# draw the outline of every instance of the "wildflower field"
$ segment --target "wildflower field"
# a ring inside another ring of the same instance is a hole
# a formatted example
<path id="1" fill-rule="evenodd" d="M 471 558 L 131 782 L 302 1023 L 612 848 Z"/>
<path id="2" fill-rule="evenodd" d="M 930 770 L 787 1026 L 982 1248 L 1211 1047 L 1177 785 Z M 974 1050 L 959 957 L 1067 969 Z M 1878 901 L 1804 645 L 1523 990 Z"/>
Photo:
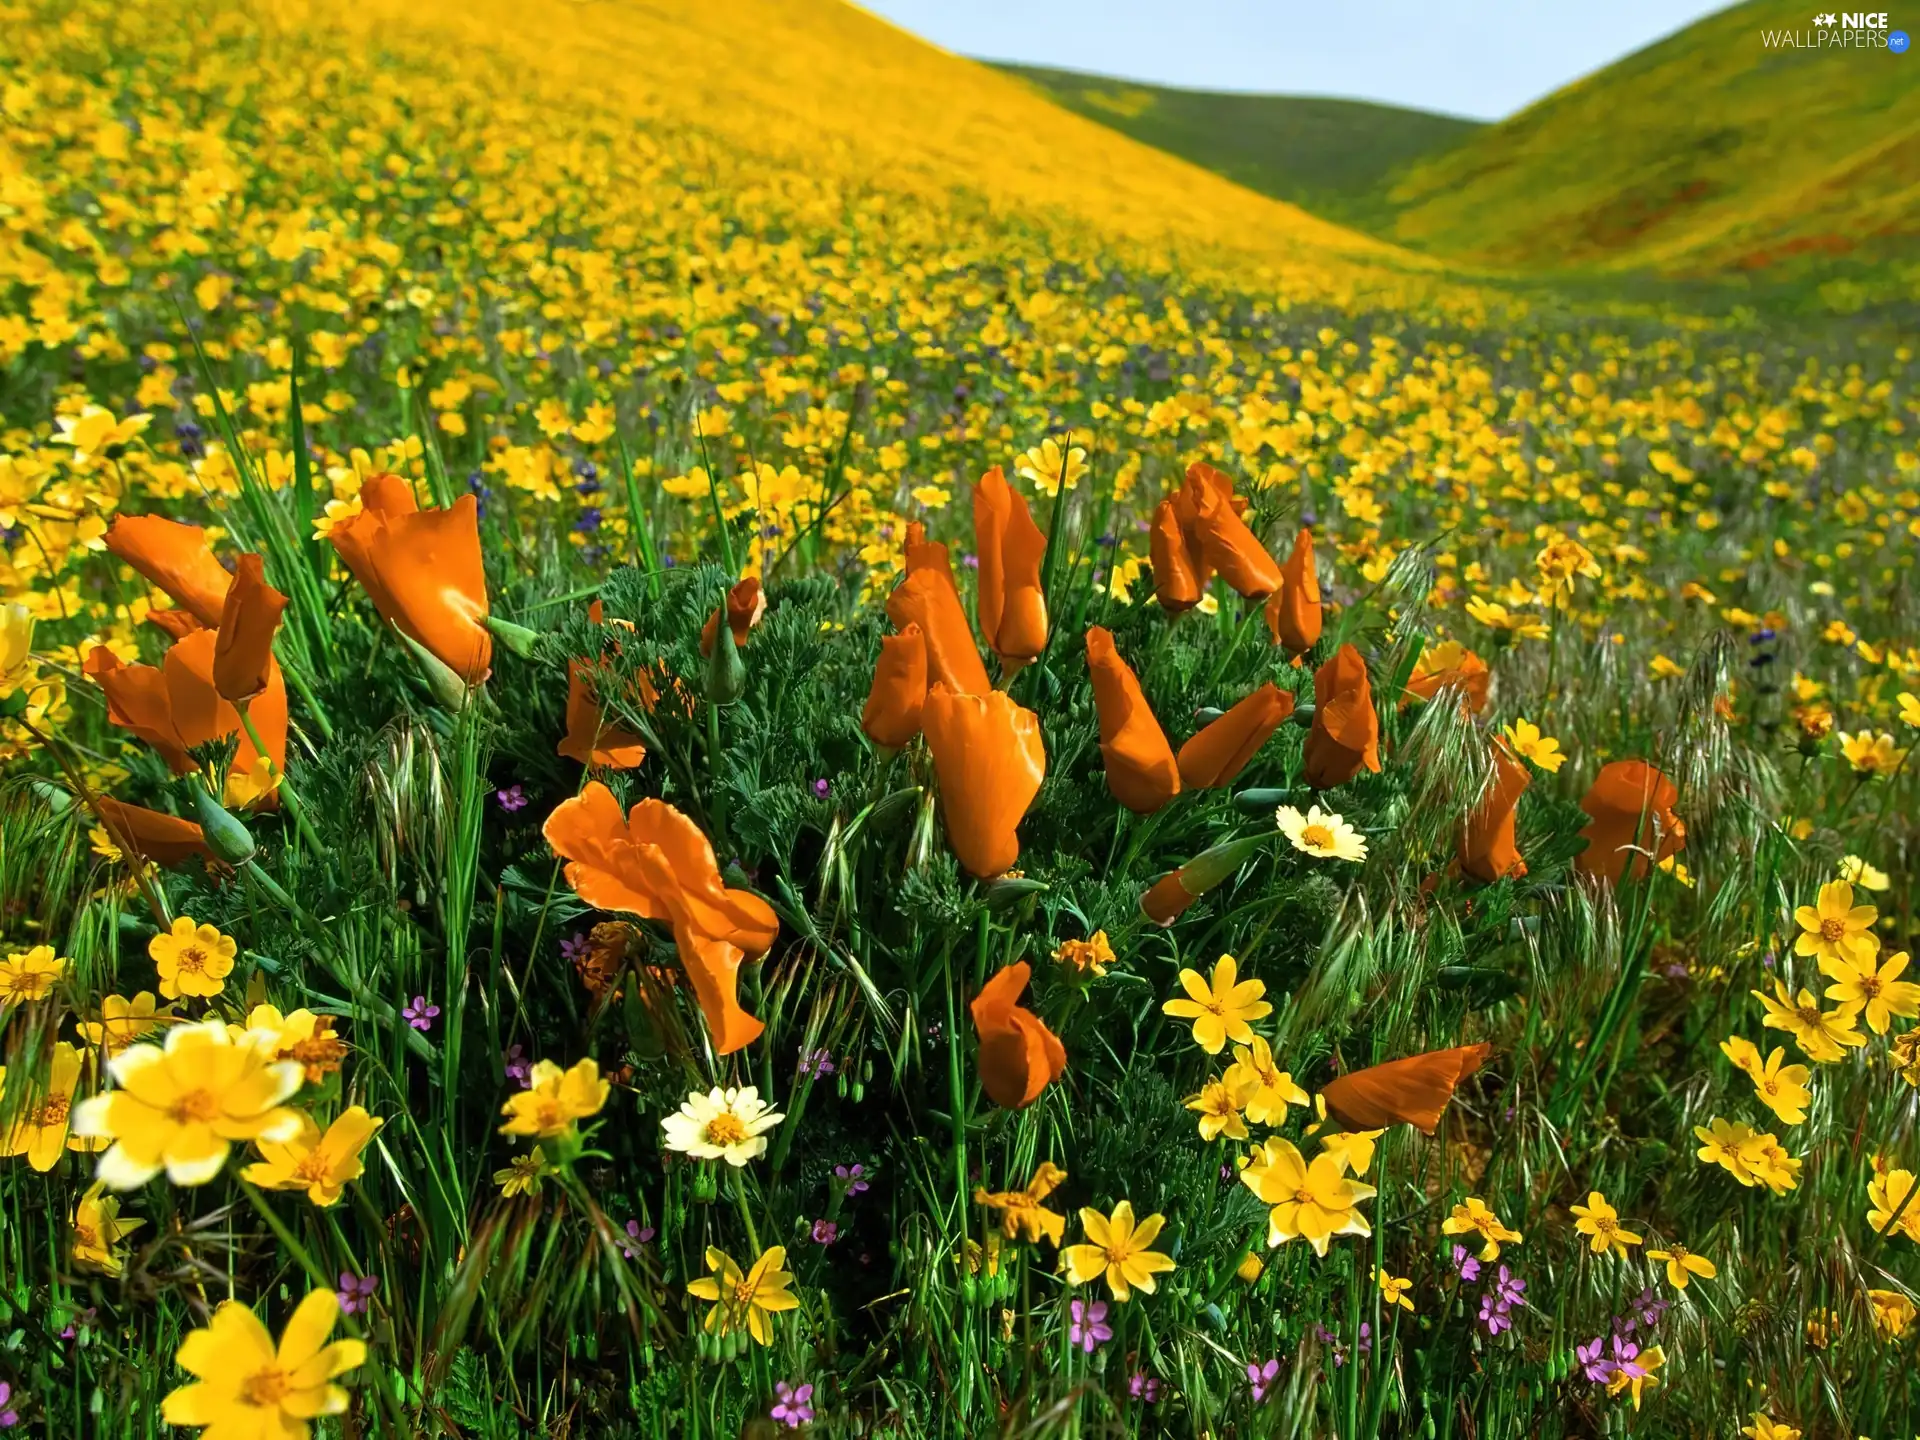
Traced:
<path id="1" fill-rule="evenodd" d="M 1920 978 L 1907 979 L 1920 834 L 1920 411 L 1910 347 L 1866 316 L 1788 331 L 1638 306 L 1557 306 L 1309 217 L 1054 109 L 1026 87 L 824 0 L 611 3 L 0 0 L 0 1429 L 50 1437 L 978 1435 L 1905 1437 L 1920 1414 Z"/>

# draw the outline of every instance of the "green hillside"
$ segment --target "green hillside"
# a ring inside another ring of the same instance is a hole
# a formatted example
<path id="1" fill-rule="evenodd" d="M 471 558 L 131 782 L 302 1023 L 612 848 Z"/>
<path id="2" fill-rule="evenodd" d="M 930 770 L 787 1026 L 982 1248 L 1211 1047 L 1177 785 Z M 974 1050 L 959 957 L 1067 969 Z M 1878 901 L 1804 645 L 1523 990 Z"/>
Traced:
<path id="1" fill-rule="evenodd" d="M 1391 186 L 1392 238 L 1442 255 L 1496 265 L 1535 268 L 1631 268 L 1694 276 L 1895 259 L 1908 252 L 1920 222 L 1920 60 L 1886 51 L 1767 47 L 1768 31 L 1815 32 L 1804 0 L 1752 0 L 1695 24 L 1406 169 Z"/>
<path id="2" fill-rule="evenodd" d="M 1063 107 L 1209 169 L 1255 191 L 1299 205 L 1334 221 L 1383 232 L 1394 219 L 1387 193 L 1396 176 L 1417 160 L 1442 154 L 1485 127 L 1482 122 L 1392 106 L 1340 99 L 1192 91 L 1041 67 L 997 65 L 1003 71 L 1023 79 Z"/>

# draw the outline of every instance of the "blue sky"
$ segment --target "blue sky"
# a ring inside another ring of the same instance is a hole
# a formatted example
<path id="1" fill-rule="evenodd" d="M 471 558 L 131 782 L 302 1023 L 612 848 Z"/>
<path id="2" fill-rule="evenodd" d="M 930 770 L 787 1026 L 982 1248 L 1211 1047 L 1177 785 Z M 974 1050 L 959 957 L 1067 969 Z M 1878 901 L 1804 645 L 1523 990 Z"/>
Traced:
<path id="1" fill-rule="evenodd" d="M 1338 96 L 1388 102 L 1485 119 L 1500 118 L 1571 81 L 1724 6 L 1680 0 L 1325 0 L 1159 0 L 859 0 L 867 9 L 947 49 L 977 57 L 1050 65 L 1192 88 Z"/>

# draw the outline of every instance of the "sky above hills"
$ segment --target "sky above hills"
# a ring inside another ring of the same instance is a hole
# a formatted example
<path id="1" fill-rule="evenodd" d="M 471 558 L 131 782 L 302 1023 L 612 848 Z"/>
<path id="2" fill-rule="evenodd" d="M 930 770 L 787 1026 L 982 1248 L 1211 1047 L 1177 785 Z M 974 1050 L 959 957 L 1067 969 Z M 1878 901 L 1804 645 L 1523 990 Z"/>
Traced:
<path id="1" fill-rule="evenodd" d="M 1288 0 L 1094 0 L 861 0 L 865 8 L 948 50 L 982 58 L 1059 67 L 1197 89 L 1336 96 L 1377 101 L 1483 119 L 1499 119 L 1565 84 L 1723 7 L 1698 0 L 1607 0 L 1603 3 L 1544 3 L 1540 0 L 1323 0 L 1314 4 Z"/>

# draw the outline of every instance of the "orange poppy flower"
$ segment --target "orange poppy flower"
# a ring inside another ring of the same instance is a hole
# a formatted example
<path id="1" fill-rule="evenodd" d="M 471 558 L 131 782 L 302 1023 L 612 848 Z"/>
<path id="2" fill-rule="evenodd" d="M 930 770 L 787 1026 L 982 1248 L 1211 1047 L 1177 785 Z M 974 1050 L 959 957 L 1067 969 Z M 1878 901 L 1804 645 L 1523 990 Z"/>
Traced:
<path id="1" fill-rule="evenodd" d="M 897 631 L 904 631 L 911 624 L 918 624 L 923 636 L 930 682 L 942 682 L 958 693 L 986 695 L 993 688 L 971 632 L 952 576 L 946 546 L 931 541 L 907 545 L 907 576 L 888 598 L 886 610 Z"/>
<path id="2" fill-rule="evenodd" d="M 921 720 L 934 763 L 949 842 L 963 867 L 979 879 L 1001 875 L 1019 856 L 1018 825 L 1039 790 L 1045 772 L 1046 758 L 1038 717 L 997 690 L 983 695 L 960 693 L 936 679 L 927 696 Z"/>
<path id="3" fill-rule="evenodd" d="M 1047 541 L 1033 520 L 1025 499 L 1012 489 L 997 466 L 987 471 L 973 489 L 973 519 L 979 564 L 977 606 L 980 634 L 1010 671 L 1035 660 L 1045 647 L 1048 630 L 1047 608 L 1040 575 Z"/>
<path id="4" fill-rule="evenodd" d="M 1573 862 L 1582 874 L 1601 876 L 1617 882 L 1630 867 L 1634 878 L 1644 877 L 1650 865 L 1648 851 L 1656 862 L 1678 853 L 1685 845 L 1686 825 L 1671 809 L 1679 794 L 1672 781 L 1650 763 L 1636 759 L 1612 762 L 1601 769 L 1580 805 L 1590 819 L 1579 835 L 1589 843 Z"/>
<path id="5" fill-rule="evenodd" d="M 1169 613 L 1178 614 L 1197 605 L 1204 587 L 1198 564 L 1187 544 L 1174 501 L 1170 499 L 1160 502 L 1155 511 L 1150 532 L 1150 559 L 1158 602 Z"/>
<path id="6" fill-rule="evenodd" d="M 1030 979 L 1030 966 L 1023 960 L 996 973 L 969 1005 L 979 1038 L 979 1068 L 984 1089 L 996 1105 L 1017 1110 L 1030 1104 L 1065 1070 L 1066 1056 L 1060 1040 L 1036 1015 L 1016 1002 Z"/>
<path id="7" fill-rule="evenodd" d="M 206 627 L 218 627 L 231 577 L 210 551 L 202 528 L 156 515 L 117 515 L 103 540 L 106 549 L 130 566 Z"/>
<path id="8" fill-rule="evenodd" d="M 1406 688 L 1409 695 L 1431 702 L 1443 689 L 1450 688 L 1460 691 L 1467 709 L 1474 714 L 1480 714 L 1489 702 L 1491 675 L 1486 662 L 1474 652 L 1457 642 L 1447 641 L 1424 649 L 1407 681 Z"/>
<path id="9" fill-rule="evenodd" d="M 1190 788 L 1214 788 L 1230 784 L 1277 728 L 1293 713 L 1296 698 L 1269 681 L 1191 737 L 1180 749 L 1178 762 L 1181 779 Z"/>
<path id="10" fill-rule="evenodd" d="M 747 958 L 765 954 L 778 934 L 778 920 L 767 903 L 749 891 L 724 886 L 710 842 L 691 819 L 661 799 L 639 801 L 624 818 L 610 789 L 594 781 L 577 796 L 556 806 L 542 829 L 554 852 L 567 860 L 566 877 L 580 898 L 597 908 L 668 922 L 718 1053 L 729 1054 L 751 1043 L 764 1029 L 763 1023 L 743 1010 L 737 996 L 739 966 Z"/>
<path id="11" fill-rule="evenodd" d="M 154 746 L 175 774 L 186 774 L 196 768 L 187 751 L 217 739 L 238 734 L 238 749 L 230 769 L 229 794 L 234 795 L 255 774 L 260 756 L 242 727 L 238 710 L 214 686 L 214 666 L 217 631 L 201 629 L 170 647 L 160 666 L 124 665 L 105 647 L 95 647 L 82 667 L 106 692 L 109 722 L 127 729 Z M 274 774 L 284 767 L 288 713 L 285 687 L 277 664 L 272 664 L 265 689 L 250 703 L 248 715 L 265 748 Z M 256 790 L 246 794 L 255 803 L 267 797 Z"/>
<path id="12" fill-rule="evenodd" d="M 1345 644 L 1316 671 L 1314 681 L 1316 707 L 1312 727 L 1305 748 L 1304 779 L 1313 789 L 1327 789 L 1346 783 L 1363 768 L 1376 773 L 1382 770 L 1378 750 L 1379 729 L 1364 659 L 1353 645 Z"/>
<path id="13" fill-rule="evenodd" d="M 1487 882 L 1526 875 L 1527 868 L 1515 844 L 1515 814 L 1518 801 L 1530 784 L 1530 773 L 1501 744 L 1494 747 L 1495 780 L 1465 823 L 1460 838 L 1458 858 L 1462 871 L 1470 877 Z"/>
<path id="14" fill-rule="evenodd" d="M 176 640 L 206 627 L 188 610 L 176 608 L 149 609 L 147 620 Z"/>
<path id="15" fill-rule="evenodd" d="M 920 733 L 928 685 L 928 658 L 923 633 L 917 623 L 910 623 L 897 635 L 883 637 L 872 685 L 860 719 L 863 730 L 875 744 L 892 749 L 902 748 Z"/>
<path id="16" fill-rule="evenodd" d="M 1231 479 L 1213 467 L 1197 461 L 1187 471 L 1187 491 L 1192 499 L 1192 533 L 1205 560 L 1244 598 L 1262 599 L 1282 588 L 1282 570 L 1241 517 L 1234 503 Z"/>
<path id="17" fill-rule="evenodd" d="M 607 723 L 591 681 L 597 667 L 583 660 L 568 659 L 568 694 L 566 708 L 566 733 L 556 747 L 556 753 L 587 766 L 619 770 L 632 769 L 641 764 L 647 753 L 643 741 L 633 733 Z"/>
<path id="18" fill-rule="evenodd" d="M 123 852 L 165 867 L 174 866 L 195 855 L 211 861 L 212 855 L 205 843 L 201 826 L 168 814 L 124 803 L 108 797 L 97 797 L 94 808 L 110 838 Z"/>
<path id="19" fill-rule="evenodd" d="M 766 601 L 761 582 L 757 577 L 748 577 L 730 587 L 723 606 L 736 646 L 745 646 L 751 631 L 760 621 L 766 611 Z M 702 628 L 700 647 L 703 656 L 710 656 L 717 636 L 721 609 L 717 608 L 708 618 Z"/>
<path id="20" fill-rule="evenodd" d="M 1091 626 L 1085 640 L 1100 729 L 1100 743 L 1109 790 L 1120 803 L 1137 813 L 1148 814 L 1160 808 L 1181 790 L 1181 775 L 1172 748 L 1142 691 L 1136 676 L 1116 649 L 1111 633 L 1103 627 Z"/>
<path id="21" fill-rule="evenodd" d="M 361 490 L 362 512 L 336 524 L 327 537 L 383 618 L 436 657 L 470 687 L 484 680 L 490 667 L 492 638 L 485 624 L 489 611 L 475 496 L 462 496 L 448 509 L 418 510 L 411 486 L 399 476 L 381 473 L 368 477 Z"/>
<path id="22" fill-rule="evenodd" d="M 274 672 L 273 645 L 288 598 L 265 581 L 262 556 L 251 553 L 240 556 L 224 602 L 215 645 L 212 676 L 219 695 L 235 704 L 252 699 L 265 690 Z"/>
<path id="23" fill-rule="evenodd" d="M 1275 644 L 1282 645 L 1290 655 L 1297 657 L 1312 649 L 1322 634 L 1322 604 L 1311 533 L 1303 528 L 1298 532 L 1289 558 L 1281 568 L 1282 584 L 1269 598 L 1264 613 Z"/>
<path id="24" fill-rule="evenodd" d="M 1410 1124 L 1431 1136 L 1459 1084 L 1478 1070 L 1491 1053 L 1490 1045 L 1483 1043 L 1422 1054 L 1348 1073 L 1330 1082 L 1320 1093 L 1330 1111 L 1352 1129 L 1382 1129 L 1397 1123 Z"/>

